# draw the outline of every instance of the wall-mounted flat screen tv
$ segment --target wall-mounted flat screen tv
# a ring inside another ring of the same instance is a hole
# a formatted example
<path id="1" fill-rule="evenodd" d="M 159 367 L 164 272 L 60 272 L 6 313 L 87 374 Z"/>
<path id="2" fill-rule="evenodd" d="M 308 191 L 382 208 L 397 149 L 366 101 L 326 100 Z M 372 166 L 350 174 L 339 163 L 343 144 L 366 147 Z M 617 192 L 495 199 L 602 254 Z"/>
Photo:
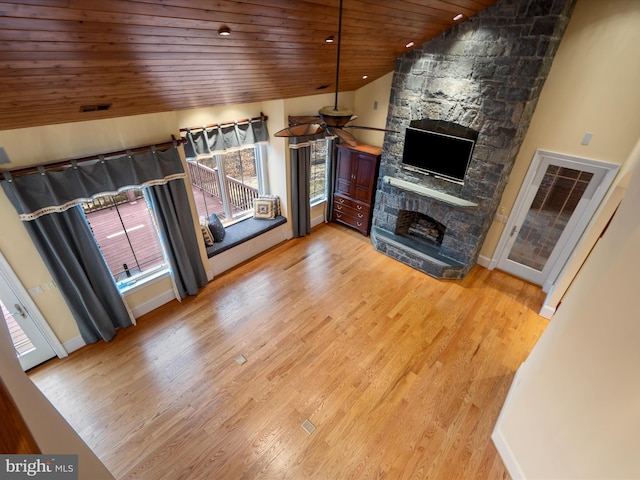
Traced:
<path id="1" fill-rule="evenodd" d="M 404 149 L 402 160 L 402 167 L 411 170 L 443 178 L 458 183 L 463 183 L 475 144 L 475 139 L 461 137 L 443 133 L 416 128 L 409 126 L 406 130 Z"/>

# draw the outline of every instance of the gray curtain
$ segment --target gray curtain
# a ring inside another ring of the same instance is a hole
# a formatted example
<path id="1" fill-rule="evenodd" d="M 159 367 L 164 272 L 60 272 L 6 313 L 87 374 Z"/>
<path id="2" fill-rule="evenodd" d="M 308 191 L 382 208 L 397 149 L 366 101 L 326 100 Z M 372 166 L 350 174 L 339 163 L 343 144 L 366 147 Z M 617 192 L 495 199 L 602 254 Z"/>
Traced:
<path id="1" fill-rule="evenodd" d="M 179 297 L 183 300 L 187 295 L 196 295 L 199 289 L 207 284 L 207 277 L 201 260 L 196 236 L 191 215 L 191 211 L 185 185 L 182 180 L 176 180 L 163 184 L 149 187 L 146 192 L 157 218 L 159 230 L 172 271 L 175 286 Z"/>
<path id="2" fill-rule="evenodd" d="M 92 235 L 79 205 L 95 196 L 107 193 L 114 193 L 135 186 L 158 187 L 152 195 L 178 294 L 194 294 L 207 280 L 200 260 L 196 234 L 184 184 L 185 174 L 175 142 L 174 147 L 164 151 L 158 151 L 152 146 L 148 152 L 94 160 L 79 163 L 71 161 L 69 167 L 54 171 L 39 167 L 39 173 L 15 177 L 5 171 L 2 187 L 19 214 L 63 295 L 68 303 L 85 341 L 91 344 L 99 339 L 110 340 L 115 332 L 115 328 L 130 325 L 131 318 Z"/>
<path id="3" fill-rule="evenodd" d="M 309 143 L 310 137 L 290 137 L 289 141 L 291 172 L 291 195 L 292 199 L 291 214 L 291 218 L 294 237 L 303 237 L 311 232 L 309 191 L 310 175 L 310 168 L 311 148 Z"/>
<path id="4" fill-rule="evenodd" d="M 245 123 L 228 125 L 220 127 L 204 128 L 196 132 L 187 131 L 186 136 L 185 153 L 188 158 L 194 157 L 198 155 L 206 155 L 218 153 L 224 153 L 226 150 L 246 146 L 269 142 L 269 136 L 265 120 L 252 120 Z"/>
<path id="5" fill-rule="evenodd" d="M 24 224 L 27 230 L 78 325 L 83 340 L 87 343 L 94 343 L 101 339 L 108 341 L 114 337 L 117 328 L 132 326 L 130 314 L 118 291 L 114 280 L 95 242 L 80 206 L 64 211 L 41 216 Z"/>
<path id="6" fill-rule="evenodd" d="M 99 195 L 116 193 L 128 188 L 166 182 L 178 178 L 185 178 L 185 173 L 176 147 L 163 151 L 158 151 L 152 146 L 150 151 L 142 153 L 123 155 L 111 158 L 104 157 L 79 163 L 71 161 L 69 167 L 58 170 L 47 170 L 41 166 L 38 173 L 13 178 L 9 172 L 4 173 L 5 180 L 1 184 L 24 222 L 54 211 L 63 211 Z"/>
<path id="7" fill-rule="evenodd" d="M 289 140 L 291 175 L 291 193 L 292 199 L 291 218 L 294 238 L 304 236 L 311 232 L 309 186 L 310 188 L 311 152 L 310 141 L 325 138 L 324 134 L 310 136 L 292 137 Z M 326 212 L 327 218 L 330 220 L 334 187 L 335 155 L 335 145 L 336 137 L 327 137 L 327 146 L 330 159 L 327 174 L 327 205 Z"/>

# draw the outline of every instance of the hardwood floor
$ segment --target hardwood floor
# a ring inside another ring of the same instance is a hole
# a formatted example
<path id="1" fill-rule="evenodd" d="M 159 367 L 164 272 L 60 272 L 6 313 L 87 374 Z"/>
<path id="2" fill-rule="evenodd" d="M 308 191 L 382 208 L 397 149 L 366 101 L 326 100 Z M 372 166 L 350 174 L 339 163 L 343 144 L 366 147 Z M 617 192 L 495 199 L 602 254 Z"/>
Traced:
<path id="1" fill-rule="evenodd" d="M 375 251 L 366 237 L 333 223 L 316 228 L 309 237 L 287 241 L 263 255 L 215 279 L 195 297 L 171 303 L 139 319 L 138 326 L 120 331 L 112 342 L 90 345 L 64 359 L 56 359 L 30 372 L 30 376 L 117 478 L 165 479 L 501 479 L 509 477 L 489 437 L 515 373 L 548 323 L 537 314 L 544 298 L 540 288 L 502 273 L 476 266 L 464 280 L 438 281 Z M 318 428 L 309 435 L 300 427 L 307 418 Z M 248 360 L 242 366 L 236 360 L 240 354 Z"/>

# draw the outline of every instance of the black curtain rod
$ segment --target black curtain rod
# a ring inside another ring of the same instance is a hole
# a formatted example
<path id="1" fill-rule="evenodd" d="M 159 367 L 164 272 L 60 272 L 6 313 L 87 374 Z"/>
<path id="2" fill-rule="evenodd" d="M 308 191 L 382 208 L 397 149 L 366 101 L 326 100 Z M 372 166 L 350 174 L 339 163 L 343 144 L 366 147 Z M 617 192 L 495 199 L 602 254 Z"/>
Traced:
<path id="1" fill-rule="evenodd" d="M 197 130 L 202 130 L 208 128 L 221 128 L 235 125 L 236 124 L 246 124 L 254 121 L 261 120 L 265 121 L 269 119 L 261 111 L 260 117 L 249 118 L 236 121 L 232 121 L 213 124 L 201 125 L 202 126 L 180 128 L 180 131 L 183 132 Z"/>
<path id="2" fill-rule="evenodd" d="M 58 161 L 45 164 L 37 165 L 14 170 L 1 170 L 4 171 L 10 172 L 13 177 L 21 176 L 38 172 L 39 167 L 43 167 L 47 170 L 60 169 L 58 168 L 68 167 L 71 163 L 73 161 L 80 163 L 87 161 L 96 160 L 102 156 L 105 157 L 111 157 L 125 155 L 132 153 L 141 153 L 148 150 L 152 147 L 155 147 L 160 150 L 166 147 L 177 145 L 184 143 L 183 139 L 179 138 L 177 139 L 173 134 L 171 139 L 173 140 L 157 144 L 153 144 L 142 146 L 100 154 L 96 154 L 89 156 Z"/>

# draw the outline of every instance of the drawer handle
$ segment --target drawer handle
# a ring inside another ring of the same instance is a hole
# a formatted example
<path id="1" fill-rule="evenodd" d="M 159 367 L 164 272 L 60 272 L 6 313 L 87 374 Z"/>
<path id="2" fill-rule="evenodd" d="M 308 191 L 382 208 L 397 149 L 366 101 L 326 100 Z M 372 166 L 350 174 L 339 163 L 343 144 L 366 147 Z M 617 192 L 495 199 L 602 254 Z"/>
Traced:
<path id="1" fill-rule="evenodd" d="M 360 222 L 356 222 L 358 227 L 361 227 L 363 224 Z"/>
<path id="2" fill-rule="evenodd" d="M 360 218 L 363 218 L 365 216 L 362 214 L 358 214 L 359 219 Z"/>
<path id="3" fill-rule="evenodd" d="M 342 205 L 336 205 L 336 207 L 339 211 L 340 209 L 341 211 Z"/>
<path id="4" fill-rule="evenodd" d="M 343 216 L 339 213 L 335 216 L 337 216 L 337 218 L 341 218 Z"/>
<path id="5" fill-rule="evenodd" d="M 341 204 L 344 203 L 344 199 L 339 199 L 339 201 Z"/>
<path id="6" fill-rule="evenodd" d="M 358 205 L 357 208 L 358 210 L 362 210 L 362 206 Z"/>

